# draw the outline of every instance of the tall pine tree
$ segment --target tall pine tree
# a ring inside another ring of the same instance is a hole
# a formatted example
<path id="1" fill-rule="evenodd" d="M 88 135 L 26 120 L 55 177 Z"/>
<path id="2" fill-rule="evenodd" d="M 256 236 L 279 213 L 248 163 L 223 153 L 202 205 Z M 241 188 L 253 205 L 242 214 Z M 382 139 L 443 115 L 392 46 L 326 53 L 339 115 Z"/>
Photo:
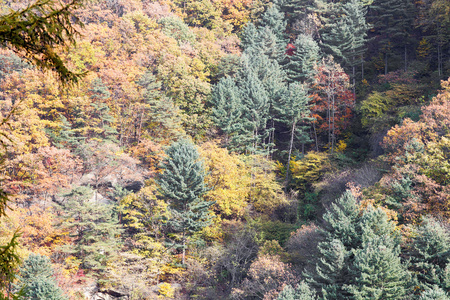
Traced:
<path id="1" fill-rule="evenodd" d="M 172 217 L 168 222 L 175 233 L 181 234 L 180 240 L 181 244 L 176 245 L 182 249 L 182 263 L 185 264 L 186 248 L 188 236 L 199 231 L 210 224 L 211 218 L 209 208 L 215 203 L 203 200 L 203 196 L 208 190 L 204 182 L 205 174 L 204 167 L 197 150 L 194 144 L 186 140 L 182 140 L 172 144 L 166 151 L 167 159 L 163 162 L 162 167 L 163 173 L 159 175 L 157 181 L 161 193 L 170 205 Z"/>

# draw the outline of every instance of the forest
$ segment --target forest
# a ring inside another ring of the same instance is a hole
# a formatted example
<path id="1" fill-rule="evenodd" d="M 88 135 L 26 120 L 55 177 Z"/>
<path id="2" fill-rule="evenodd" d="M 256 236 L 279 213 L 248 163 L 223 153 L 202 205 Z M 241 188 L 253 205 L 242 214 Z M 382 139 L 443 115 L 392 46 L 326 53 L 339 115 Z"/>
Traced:
<path id="1" fill-rule="evenodd" d="M 450 300 L 450 0 L 0 0 L 0 299 L 95 300 L 131 299 L 298 300 L 381 299 Z"/>

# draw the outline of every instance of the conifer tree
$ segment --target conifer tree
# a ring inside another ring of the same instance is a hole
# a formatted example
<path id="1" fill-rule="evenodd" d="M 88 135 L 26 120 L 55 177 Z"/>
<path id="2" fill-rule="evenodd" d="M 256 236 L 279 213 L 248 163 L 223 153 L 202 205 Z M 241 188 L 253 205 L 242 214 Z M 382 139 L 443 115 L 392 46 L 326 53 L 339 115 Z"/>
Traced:
<path id="1" fill-rule="evenodd" d="M 291 156 L 294 144 L 294 138 L 296 137 L 303 143 L 308 142 L 309 138 L 305 132 L 305 126 L 298 126 L 298 125 L 310 120 L 309 98 L 303 85 L 294 83 L 289 86 L 288 91 L 278 102 L 274 103 L 275 109 L 280 121 L 287 125 L 290 131 L 290 136 L 287 167 L 286 178 L 286 185 L 289 177 L 290 165 Z"/>
<path id="2" fill-rule="evenodd" d="M 417 236 L 413 243 L 412 262 L 412 268 L 417 277 L 418 282 L 422 288 L 431 288 L 436 285 L 445 290 L 450 289 L 450 234 L 440 223 L 432 218 L 426 218 L 418 229 L 417 232 Z"/>
<path id="3" fill-rule="evenodd" d="M 289 83 L 297 82 L 306 83 L 310 83 L 314 76 L 314 67 L 316 63 L 319 59 L 319 47 L 312 37 L 304 34 L 300 34 L 297 38 L 294 43 L 295 49 L 295 54 L 289 58 L 289 61 L 284 65 L 288 78 Z"/>
<path id="4" fill-rule="evenodd" d="M 406 69 L 407 57 L 407 46 L 409 43 L 409 37 L 413 24 L 414 8 L 412 2 L 409 0 L 374 0 L 374 1 L 370 8 L 369 24 L 370 22 L 377 31 L 374 31 L 375 37 L 375 42 L 377 42 L 380 50 L 384 56 L 384 73 L 387 74 L 389 70 L 388 66 L 389 62 L 389 57 L 395 53 L 394 48 L 401 49 L 405 57 L 405 67 Z"/>
<path id="5" fill-rule="evenodd" d="M 283 290 L 279 293 L 277 300 L 316 300 L 317 298 L 315 291 L 311 289 L 307 283 L 303 281 L 302 282 L 298 284 L 294 289 L 291 285 L 286 285 Z"/>
<path id="6" fill-rule="evenodd" d="M 276 35 L 278 43 L 280 47 L 284 47 L 287 41 L 286 36 L 285 30 L 286 32 L 286 23 L 284 13 L 281 12 L 279 6 L 274 2 L 265 12 L 262 16 L 260 24 L 261 24 L 261 27 L 265 27 L 270 28 L 272 32 Z"/>
<path id="7" fill-rule="evenodd" d="M 389 235 L 372 235 L 374 232 L 363 231 L 363 237 L 364 241 L 361 249 L 353 250 L 355 256 L 351 268 L 352 283 L 345 288 L 352 294 L 354 299 L 362 300 L 365 299 L 404 299 L 407 290 L 409 277 L 404 264 L 400 261 L 400 249 Z"/>
<path id="8" fill-rule="evenodd" d="M 157 181 L 160 191 L 163 196 L 169 203 L 171 209 L 172 217 L 168 222 L 174 231 L 181 234 L 181 244 L 176 245 L 182 249 L 182 263 L 185 264 L 185 260 L 187 237 L 209 225 L 211 220 L 209 208 L 215 203 L 203 200 L 203 196 L 208 190 L 204 182 L 205 172 L 203 164 L 196 148 L 192 143 L 186 140 L 181 140 L 172 144 L 166 151 L 167 158 L 162 165 L 163 173 L 159 176 Z"/>
<path id="9" fill-rule="evenodd" d="M 325 240 L 318 245 L 320 253 L 315 269 L 304 273 L 309 283 L 320 291 L 324 299 L 402 299 L 409 292 L 410 278 L 406 265 L 401 262 L 399 245 L 400 239 L 395 233 L 395 225 L 388 218 L 385 212 L 380 209 L 375 209 L 370 206 L 365 209 L 362 215 L 354 197 L 351 192 L 347 191 L 331 207 L 324 216 L 325 223 L 324 232 Z"/>
<path id="10" fill-rule="evenodd" d="M 450 299 L 450 296 L 442 289 L 435 285 L 431 288 L 427 289 L 421 293 L 421 294 L 418 298 L 418 300 L 446 300 Z"/>
<path id="11" fill-rule="evenodd" d="M 258 34 L 258 30 L 254 23 L 250 22 L 248 22 L 244 27 L 242 32 L 241 39 L 241 44 L 240 42 L 241 47 L 245 50 L 247 49 L 256 48 L 255 46 L 256 42 L 255 43 L 255 38 Z"/>
<path id="12" fill-rule="evenodd" d="M 94 191 L 90 187 L 80 186 L 67 193 L 62 195 L 66 200 L 63 207 L 66 212 L 60 225 L 63 229 L 68 230 L 74 239 L 74 245 L 65 245 L 61 247 L 62 251 L 76 256 L 82 262 L 82 267 L 90 270 L 96 276 L 100 277 L 106 270 L 108 264 L 115 256 L 120 248 L 119 242 L 117 238 L 122 232 L 117 216 L 113 212 L 113 206 L 103 203 L 99 203 L 94 195 Z"/>
<path id="13" fill-rule="evenodd" d="M 321 292 L 325 299 L 347 299 L 349 294 L 343 287 L 350 282 L 348 271 L 351 252 L 345 249 L 345 245 L 338 239 L 332 239 L 334 240 L 321 242 L 318 247 L 319 248 L 320 256 L 313 272 L 307 272 L 304 274 L 310 284 Z"/>
<path id="14" fill-rule="evenodd" d="M 356 248 L 360 245 L 360 239 L 358 226 L 359 216 L 359 210 L 357 204 L 356 199 L 350 191 L 346 191 L 336 202 L 332 204 L 323 217 L 325 222 L 326 222 L 324 228 L 326 236 L 329 241 L 336 239 L 341 241 L 347 251 Z"/>
<path id="15" fill-rule="evenodd" d="M 18 281 L 15 285 L 18 290 L 22 290 L 23 299 L 28 300 L 42 299 L 51 300 L 61 300 L 68 299 L 62 294 L 62 290 L 58 286 L 53 276 L 54 274 L 50 261 L 47 257 L 35 254 L 31 254 L 24 262 L 19 271 Z"/>
<path id="16" fill-rule="evenodd" d="M 231 143 L 232 148 L 237 147 L 235 139 L 236 139 L 236 135 L 241 129 L 241 117 L 243 112 L 242 101 L 239 90 L 235 83 L 234 79 L 230 77 L 223 77 L 213 89 L 212 93 L 211 102 L 213 105 L 213 113 L 212 117 L 217 127 L 226 134 L 227 144 Z"/>
<path id="17" fill-rule="evenodd" d="M 367 34 L 370 27 L 366 20 L 367 8 L 361 0 L 352 0 L 343 5 L 342 11 L 345 16 L 344 19 L 348 27 L 351 38 L 349 53 L 346 53 L 347 60 L 352 69 L 353 86 L 355 87 L 356 71 L 355 71 L 357 64 L 361 63 L 361 78 L 364 79 L 364 54 L 366 50 Z"/>
<path id="18" fill-rule="evenodd" d="M 240 135 L 242 145 L 244 145 L 246 153 L 257 154 L 267 154 L 270 145 L 264 144 L 264 139 L 268 138 L 271 131 L 267 129 L 267 124 L 270 105 L 270 99 L 261 81 L 253 69 L 248 62 L 243 67 L 238 80 L 240 89 L 243 108 L 242 121 L 242 132 Z"/>
<path id="19" fill-rule="evenodd" d="M 140 79 L 137 83 L 143 88 L 142 96 L 144 109 L 141 110 L 139 120 L 139 124 L 136 124 L 136 140 L 139 140 L 141 135 L 144 134 L 151 137 L 157 141 L 167 139 L 167 137 L 174 138 L 183 135 L 182 122 L 180 114 L 180 110 L 175 104 L 172 99 L 164 95 L 161 91 L 161 84 L 151 72 L 147 71 Z"/>

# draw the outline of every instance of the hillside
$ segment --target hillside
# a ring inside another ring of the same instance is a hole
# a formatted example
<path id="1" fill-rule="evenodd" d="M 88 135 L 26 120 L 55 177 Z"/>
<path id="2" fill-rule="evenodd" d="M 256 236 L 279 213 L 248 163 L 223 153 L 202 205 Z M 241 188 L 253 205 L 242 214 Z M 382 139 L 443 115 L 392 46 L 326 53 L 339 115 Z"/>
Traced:
<path id="1" fill-rule="evenodd" d="M 10 299 L 22 289 L 24 299 L 306 299 L 450 299 L 450 3 L 446 0 L 194 0 L 104 0 L 49 2 L 38 0 L 44 6 L 30 6 L 34 1 L 0 1 L 0 88 L 1 139 L 0 244 L 0 256 L 0 288 L 4 288 L 2 299 Z M 67 12 L 45 23 L 38 17 L 59 10 L 67 4 Z M 31 19 L 41 21 L 26 26 Z"/>

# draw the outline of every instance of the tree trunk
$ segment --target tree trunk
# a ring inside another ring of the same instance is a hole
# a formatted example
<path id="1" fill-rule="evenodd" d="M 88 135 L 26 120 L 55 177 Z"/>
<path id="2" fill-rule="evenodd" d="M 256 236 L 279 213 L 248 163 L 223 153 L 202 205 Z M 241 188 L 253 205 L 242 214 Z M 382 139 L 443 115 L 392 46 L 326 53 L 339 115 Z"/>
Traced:
<path id="1" fill-rule="evenodd" d="M 332 101 L 332 117 L 331 115 L 332 120 L 331 143 L 331 153 L 335 152 L 334 151 L 335 139 L 335 97 L 333 94 Z"/>
<path id="2" fill-rule="evenodd" d="M 286 193 L 288 182 L 289 182 L 290 166 L 290 162 L 292 153 L 293 143 L 295 131 L 296 120 L 294 119 L 292 124 L 291 135 L 290 143 L 289 148 L 289 152 L 287 165 L 285 183 L 285 191 Z"/>
<path id="3" fill-rule="evenodd" d="M 186 249 L 186 245 L 185 247 L 186 241 L 185 230 L 183 230 L 182 237 L 182 264 L 185 265 L 185 261 Z"/>
<path id="4" fill-rule="evenodd" d="M 387 75 L 388 69 L 388 55 L 386 51 L 385 56 L 385 75 Z"/>
<path id="5" fill-rule="evenodd" d="M 404 71 L 407 72 L 407 47 L 405 43 L 404 50 Z"/>
<path id="6" fill-rule="evenodd" d="M 316 152 L 318 152 L 318 143 L 317 132 L 315 127 L 315 123 L 313 120 L 313 127 L 315 138 Z"/>
<path id="7" fill-rule="evenodd" d="M 362 54 L 361 57 L 361 80 L 364 80 L 364 59 Z"/>

